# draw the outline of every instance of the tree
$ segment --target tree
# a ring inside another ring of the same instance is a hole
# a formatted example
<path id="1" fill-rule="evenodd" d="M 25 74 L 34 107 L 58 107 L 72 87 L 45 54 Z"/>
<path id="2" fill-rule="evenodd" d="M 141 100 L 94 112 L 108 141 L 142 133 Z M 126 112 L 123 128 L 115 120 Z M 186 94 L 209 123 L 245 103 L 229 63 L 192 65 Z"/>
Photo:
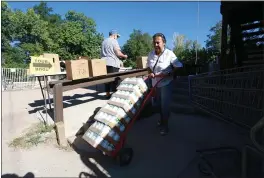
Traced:
<path id="1" fill-rule="evenodd" d="M 14 27 L 11 20 L 12 12 L 10 8 L 9 8 L 7 3 L 2 1 L 1 4 L 1 51 L 2 53 L 7 51 L 11 46 L 10 43 L 12 40 L 13 39 Z"/>
<path id="2" fill-rule="evenodd" d="M 7 68 L 26 68 L 27 66 L 24 62 L 24 60 L 26 57 L 25 53 L 23 49 L 18 47 L 14 47 L 10 48 L 7 52 L 3 53 L 2 54 L 2 59 L 4 59 L 4 63 L 3 66 Z"/>
<path id="3" fill-rule="evenodd" d="M 79 13 L 74 11 L 68 11 L 63 20 L 60 15 L 53 13 L 53 9 L 48 6 L 46 2 L 40 2 L 40 4 L 36 5 L 32 8 L 30 8 L 25 12 L 18 10 L 12 11 L 6 2 L 2 2 L 1 5 L 2 30 L 1 34 L 2 44 L 1 42 L 2 58 L 6 60 L 2 64 L 9 67 L 26 67 L 23 62 L 25 58 L 25 52 L 29 51 L 31 56 L 35 55 L 37 56 L 45 52 L 56 53 L 64 59 L 76 59 L 77 56 L 88 56 L 91 58 L 100 58 L 100 47 L 104 36 L 96 31 L 96 23 L 92 18 L 86 17 L 83 13 Z"/>
<path id="4" fill-rule="evenodd" d="M 41 19 L 39 15 L 35 14 L 34 10 L 32 9 L 28 9 L 26 13 L 23 13 L 23 12 L 19 10 L 15 11 L 11 17 L 15 30 L 14 37 L 13 41 L 14 40 L 19 42 L 18 45 L 20 47 L 26 51 L 31 51 L 29 52 L 33 55 L 40 55 L 44 51 L 49 50 L 53 43 L 48 31 L 48 22 L 45 21 Z"/>
<path id="5" fill-rule="evenodd" d="M 41 19 L 47 21 L 49 21 L 50 17 L 50 13 L 54 10 L 52 8 L 47 6 L 47 2 L 40 2 L 40 4 L 34 6 L 33 9 L 36 14 L 40 15 Z"/>
<path id="6" fill-rule="evenodd" d="M 148 33 L 144 33 L 140 30 L 136 30 L 134 29 L 128 41 L 124 45 L 122 49 L 124 52 L 124 53 L 128 55 L 128 59 L 126 60 L 125 60 L 124 64 L 127 68 L 129 66 L 134 68 L 135 66 L 136 68 L 136 64 L 135 62 L 137 57 L 142 56 L 147 56 L 148 54 L 152 49 L 152 38 Z"/>
<path id="7" fill-rule="evenodd" d="M 200 60 L 197 60 L 198 63 L 203 63 L 204 61 L 200 59 L 201 51 L 202 51 L 201 46 L 197 41 L 194 41 L 186 39 L 185 35 L 177 34 L 179 33 L 174 33 L 173 38 L 173 42 L 174 46 L 173 50 L 178 59 L 185 64 L 195 64 L 196 60 L 196 58 Z"/>
<path id="8" fill-rule="evenodd" d="M 216 56 L 219 56 L 221 52 L 221 39 L 222 23 L 223 22 L 219 21 L 209 30 L 210 32 L 211 33 L 207 35 L 208 39 L 204 42 L 206 42 L 206 48 L 208 52 L 208 57 L 210 61 L 211 61 L 215 60 Z"/>
<path id="9" fill-rule="evenodd" d="M 176 56 L 180 56 L 182 54 L 185 49 L 185 44 L 184 39 L 185 41 L 185 36 L 183 35 L 177 34 L 179 33 L 174 33 L 173 36 L 173 42 L 174 48 L 173 50 Z"/>
<path id="10" fill-rule="evenodd" d="M 51 7 L 48 7 L 47 2 L 40 2 L 40 4 L 34 6 L 33 8 L 35 13 L 39 15 L 41 19 L 48 22 L 49 24 L 49 32 L 52 33 L 53 29 L 56 28 L 58 28 L 56 27 L 64 21 L 62 20 L 60 15 L 58 14 L 52 14 L 53 10 Z"/>
<path id="11" fill-rule="evenodd" d="M 53 34 L 53 38 L 56 39 L 58 44 L 55 50 L 63 59 L 74 59 L 78 56 L 88 56 L 91 58 L 100 58 L 100 47 L 103 40 L 103 35 L 96 32 L 96 24 L 94 20 L 85 16 L 83 13 L 78 13 L 74 11 L 70 11 L 64 16 L 66 17 L 63 23 L 55 30 Z"/>

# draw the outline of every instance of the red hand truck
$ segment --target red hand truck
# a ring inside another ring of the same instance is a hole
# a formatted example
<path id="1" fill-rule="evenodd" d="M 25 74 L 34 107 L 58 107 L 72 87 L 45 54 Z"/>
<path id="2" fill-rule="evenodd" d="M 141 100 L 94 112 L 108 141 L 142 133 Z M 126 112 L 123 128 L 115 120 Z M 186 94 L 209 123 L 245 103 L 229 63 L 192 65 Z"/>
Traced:
<path id="1" fill-rule="evenodd" d="M 129 130 L 130 130 L 134 123 L 138 118 L 141 112 L 145 106 L 154 95 L 155 97 L 155 92 L 158 85 L 165 77 L 161 77 L 161 78 L 153 87 L 148 89 L 147 93 L 143 94 L 145 95 L 143 100 L 139 108 L 131 120 L 126 126 L 124 131 L 120 134 L 120 138 L 118 142 L 118 143 L 115 144 L 115 148 L 114 150 L 110 152 L 106 152 L 97 147 L 97 149 L 101 151 L 107 155 L 117 160 L 120 166 L 124 166 L 129 165 L 133 157 L 133 149 L 131 148 L 125 147 L 126 137 Z M 147 77 L 144 79 L 145 83 L 147 79 L 150 79 Z"/>

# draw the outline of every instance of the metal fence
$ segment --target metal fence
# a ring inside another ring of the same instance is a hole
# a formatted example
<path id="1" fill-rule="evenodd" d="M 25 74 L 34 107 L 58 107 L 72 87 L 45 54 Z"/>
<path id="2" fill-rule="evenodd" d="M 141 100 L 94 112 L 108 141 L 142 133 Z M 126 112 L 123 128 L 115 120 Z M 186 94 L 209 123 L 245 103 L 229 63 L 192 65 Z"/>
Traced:
<path id="1" fill-rule="evenodd" d="M 39 84 L 36 78 L 37 77 L 31 77 L 29 74 L 29 73 L 28 69 L 18 68 L 3 68 L 1 69 L 2 79 L 2 91 L 7 90 L 16 90 L 31 89 L 38 88 L 39 86 Z"/>
<path id="2" fill-rule="evenodd" d="M 210 73 L 206 73 L 198 75 L 193 76 L 189 76 L 189 83 L 190 99 L 193 104 L 197 107 L 226 121 L 234 123 L 244 127 L 251 128 L 264 115 L 264 65 L 260 65 L 256 66 L 251 66 L 217 71 Z"/>

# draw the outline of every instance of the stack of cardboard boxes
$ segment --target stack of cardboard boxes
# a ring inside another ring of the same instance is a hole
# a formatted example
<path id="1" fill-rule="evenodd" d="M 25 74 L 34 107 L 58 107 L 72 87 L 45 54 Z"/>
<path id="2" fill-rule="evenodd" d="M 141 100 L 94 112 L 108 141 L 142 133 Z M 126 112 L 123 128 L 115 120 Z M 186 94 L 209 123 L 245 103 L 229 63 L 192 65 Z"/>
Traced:
<path id="1" fill-rule="evenodd" d="M 69 80 L 75 80 L 85 78 L 107 75 L 106 62 L 105 60 L 99 59 L 89 59 L 89 58 L 85 56 L 80 56 L 82 57 L 79 57 L 75 60 L 66 60 L 65 62 L 67 78 Z M 30 74 L 49 75 L 61 73 L 60 66 L 59 54 L 48 53 L 44 53 L 44 54 L 37 57 L 33 56 L 31 57 L 30 70 Z M 136 63 L 137 61 L 137 68 L 139 69 L 143 69 L 147 67 L 147 58 L 148 57 L 144 56 L 142 57 L 138 57 Z"/>
<path id="2" fill-rule="evenodd" d="M 66 61 L 66 65 L 67 79 L 70 80 L 74 80 L 84 78 L 99 76 L 106 75 L 107 73 L 106 66 L 106 62 L 105 60 L 97 59 L 90 59 L 87 57 L 81 56 L 83 57 L 79 57 L 78 60 L 74 60 Z M 147 56 L 141 56 L 143 57 L 138 57 L 136 61 L 138 70 L 139 69 L 143 69 L 147 68 Z"/>
<path id="3" fill-rule="evenodd" d="M 82 56 L 75 60 L 67 60 L 65 63 L 67 79 L 70 80 L 74 80 L 98 76 L 105 75 L 107 74 L 106 67 L 106 62 L 105 60 L 97 59 L 90 59 L 86 56 Z M 45 53 L 39 56 L 31 56 L 31 60 L 29 72 L 32 75 L 52 75 L 61 73 L 60 63 L 59 56 L 58 54 L 49 53 Z"/>
<path id="4" fill-rule="evenodd" d="M 136 115 L 145 96 L 148 91 L 148 87 L 147 86 L 142 78 L 127 78 L 123 80 L 117 89 L 118 91 L 113 94 L 111 98 L 104 107 L 102 107 L 94 117 L 94 122 L 90 126 L 83 136 L 83 139 L 95 148 L 99 149 L 109 155 L 116 149 L 116 145 L 120 143 L 119 141 L 124 134 L 126 129 Z"/>
<path id="5" fill-rule="evenodd" d="M 106 65 L 106 61 L 101 59 L 90 59 L 87 57 L 79 57 L 78 59 L 74 60 L 69 60 L 65 62 L 66 66 L 67 79 L 70 80 L 75 80 L 85 78 L 100 76 L 105 75 L 107 74 Z"/>

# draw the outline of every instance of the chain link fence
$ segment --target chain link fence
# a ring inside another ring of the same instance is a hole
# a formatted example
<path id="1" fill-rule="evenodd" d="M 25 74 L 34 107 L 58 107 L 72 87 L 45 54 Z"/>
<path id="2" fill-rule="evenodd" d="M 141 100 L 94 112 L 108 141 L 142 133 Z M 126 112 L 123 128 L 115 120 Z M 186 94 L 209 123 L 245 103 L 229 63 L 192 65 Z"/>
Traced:
<path id="1" fill-rule="evenodd" d="M 2 81 L 2 91 L 13 90 L 17 90 L 32 89 L 39 88 L 39 83 L 36 77 L 32 77 L 29 75 L 29 71 L 28 69 L 18 68 L 3 68 L 1 69 Z"/>
<path id="2" fill-rule="evenodd" d="M 212 74 L 207 73 L 194 76 L 190 76 L 190 97 L 191 101 L 195 106 L 212 114 L 220 117 L 227 121 L 231 122 L 251 128 L 258 121 L 264 116 L 264 99 L 263 101 L 264 93 L 264 65 L 259 65 L 255 66 L 251 66 L 225 70 L 213 72 Z"/>

